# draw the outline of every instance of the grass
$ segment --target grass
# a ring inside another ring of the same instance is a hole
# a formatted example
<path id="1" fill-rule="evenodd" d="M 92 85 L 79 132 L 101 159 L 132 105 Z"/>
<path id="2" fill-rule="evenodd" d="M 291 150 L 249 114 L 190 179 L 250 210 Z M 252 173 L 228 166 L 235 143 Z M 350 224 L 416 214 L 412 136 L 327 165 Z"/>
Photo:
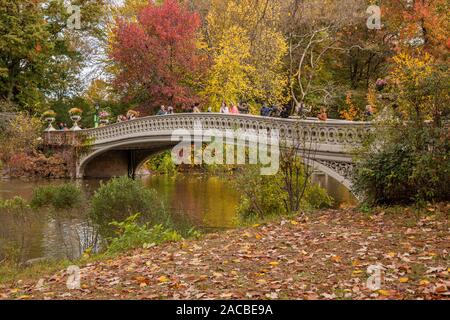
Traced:
<path id="1" fill-rule="evenodd" d="M 122 252 L 105 252 L 103 253 L 95 254 L 87 256 L 85 255 L 77 260 L 49 260 L 35 263 L 30 266 L 25 266 L 10 262 L 4 260 L 0 265 L 0 285 L 6 283 L 14 283 L 21 280 L 26 281 L 38 280 L 42 277 L 67 268 L 72 265 L 76 265 L 82 267 L 91 263 L 113 259 L 124 253 Z"/>
<path id="2" fill-rule="evenodd" d="M 19 280 L 36 280 L 45 275 L 53 273 L 57 271 L 65 268 L 75 263 L 65 260 L 61 261 L 51 261 L 41 262 L 25 267 L 17 266 L 17 264 L 4 261 L 0 266 L 0 284 L 4 283 L 15 282 Z"/>

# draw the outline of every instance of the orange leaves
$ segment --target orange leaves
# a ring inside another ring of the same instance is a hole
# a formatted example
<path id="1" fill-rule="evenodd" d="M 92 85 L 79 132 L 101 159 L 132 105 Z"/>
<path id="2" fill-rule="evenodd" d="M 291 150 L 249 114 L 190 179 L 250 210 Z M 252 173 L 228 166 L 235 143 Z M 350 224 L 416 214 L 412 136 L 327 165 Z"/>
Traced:
<path id="1" fill-rule="evenodd" d="M 381 289 L 377 291 L 379 292 L 378 293 L 382 296 L 388 297 L 394 294 L 395 292 L 389 290 L 385 290 Z"/>
<path id="2" fill-rule="evenodd" d="M 425 279 L 422 279 L 419 283 L 420 286 L 428 286 L 430 283 L 431 282 Z"/>
<path id="3" fill-rule="evenodd" d="M 142 276 L 138 276 L 136 277 L 135 278 L 135 279 L 138 283 L 140 287 L 144 287 L 148 285 L 150 281 L 149 280 L 148 278 Z"/>
<path id="4" fill-rule="evenodd" d="M 335 263 L 341 263 L 342 261 L 342 257 L 337 255 L 333 255 L 330 259 Z"/>
<path id="5" fill-rule="evenodd" d="M 408 283 L 409 282 L 409 278 L 407 277 L 401 277 L 403 278 L 399 278 L 399 282 L 402 283 Z"/>
<path id="6" fill-rule="evenodd" d="M 353 104 L 352 98 L 352 94 L 349 90 L 349 92 L 347 92 L 346 99 L 347 108 L 343 110 L 340 111 L 340 115 L 343 119 L 351 121 L 357 119 L 357 118 L 359 115 L 359 111 L 357 107 Z"/>

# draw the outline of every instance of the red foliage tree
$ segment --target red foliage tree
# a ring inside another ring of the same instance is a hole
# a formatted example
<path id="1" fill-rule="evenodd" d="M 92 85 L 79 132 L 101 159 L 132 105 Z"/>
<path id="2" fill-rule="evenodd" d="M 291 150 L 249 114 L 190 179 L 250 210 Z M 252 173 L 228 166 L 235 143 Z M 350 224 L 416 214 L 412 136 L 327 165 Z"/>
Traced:
<path id="1" fill-rule="evenodd" d="M 137 101 L 143 106 L 149 106 L 154 107 L 161 104 L 183 107 L 199 100 L 194 89 L 197 77 L 201 74 L 204 59 L 196 45 L 196 36 L 201 24 L 199 15 L 192 12 L 175 0 L 166 0 L 162 5 L 158 6 L 152 3 L 142 9 L 138 15 L 137 21 L 133 22 L 119 19 L 115 28 L 112 46 L 112 58 L 120 68 L 115 81 L 116 87 L 124 93 L 127 99 Z"/>
<path id="2" fill-rule="evenodd" d="M 411 1 L 397 0 L 389 0 L 383 3 L 383 16 L 386 20 L 391 30 L 399 33 L 399 39 L 398 44 L 401 46 L 409 45 L 413 39 L 420 39 L 424 42 L 421 48 L 433 55 L 436 59 L 441 60 L 447 59 L 448 51 L 449 27 L 448 0 L 415 0 Z"/>

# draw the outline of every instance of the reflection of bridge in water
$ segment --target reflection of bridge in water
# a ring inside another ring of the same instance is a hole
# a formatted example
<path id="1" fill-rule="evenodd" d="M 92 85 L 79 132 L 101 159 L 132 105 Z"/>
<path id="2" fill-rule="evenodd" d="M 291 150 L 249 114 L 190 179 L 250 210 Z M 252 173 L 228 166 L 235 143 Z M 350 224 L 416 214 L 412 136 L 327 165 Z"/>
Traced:
<path id="1" fill-rule="evenodd" d="M 74 152 L 73 176 L 79 178 L 89 177 L 96 178 L 103 178 L 131 174 L 152 155 L 158 152 L 169 149 L 180 142 L 173 139 L 173 134 L 175 130 L 185 129 L 193 131 L 199 123 L 203 130 L 238 130 L 249 131 L 256 130 L 267 132 L 270 136 L 271 131 L 278 130 L 281 140 L 288 144 L 301 140 L 305 153 L 309 155 L 311 162 L 317 169 L 326 173 L 348 187 L 351 186 L 350 175 L 352 168 L 351 150 L 360 144 L 365 133 L 370 130 L 372 124 L 365 122 L 356 122 L 337 120 L 320 121 L 316 120 L 299 120 L 261 117 L 257 116 L 208 113 L 201 114 L 176 114 L 172 115 L 147 117 L 94 129 L 89 129 L 77 131 L 60 131 L 46 132 L 44 136 L 44 142 L 47 148 L 58 150 L 76 150 L 82 140 L 91 142 L 88 148 L 82 152 Z M 235 141 L 237 145 L 243 142 Z"/>

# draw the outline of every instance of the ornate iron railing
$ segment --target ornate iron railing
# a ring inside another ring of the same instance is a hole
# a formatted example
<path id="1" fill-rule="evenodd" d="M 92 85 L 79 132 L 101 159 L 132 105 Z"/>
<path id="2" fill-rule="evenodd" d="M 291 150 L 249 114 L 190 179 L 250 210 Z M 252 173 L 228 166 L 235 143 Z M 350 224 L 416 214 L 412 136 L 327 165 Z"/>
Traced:
<path id="1" fill-rule="evenodd" d="M 94 145 L 103 144 L 123 139 L 147 135 L 168 134 L 175 130 L 182 129 L 193 130 L 199 123 L 203 129 L 234 130 L 238 129 L 247 130 L 278 130 L 281 138 L 294 139 L 302 136 L 306 141 L 321 144 L 353 146 L 360 144 L 365 134 L 372 129 L 371 123 L 336 120 L 321 121 L 315 120 L 300 120 L 260 117 L 260 116 L 222 114 L 212 113 L 203 113 L 199 114 L 180 114 L 146 117 L 105 126 L 100 128 L 77 131 L 61 131 L 45 132 L 44 137 L 44 144 L 52 146 L 74 145 L 79 137 L 92 139 Z"/>

